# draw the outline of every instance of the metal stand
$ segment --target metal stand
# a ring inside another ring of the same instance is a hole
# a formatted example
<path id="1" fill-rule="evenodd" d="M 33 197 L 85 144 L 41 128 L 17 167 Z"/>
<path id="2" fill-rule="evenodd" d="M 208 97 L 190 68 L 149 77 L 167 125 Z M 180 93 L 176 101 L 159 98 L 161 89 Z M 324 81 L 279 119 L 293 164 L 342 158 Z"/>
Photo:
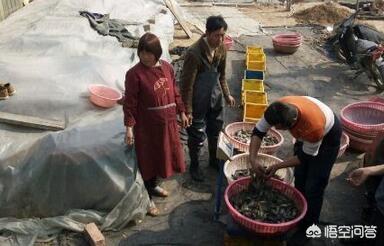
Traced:
<path id="1" fill-rule="evenodd" d="M 214 220 L 217 221 L 219 217 L 220 213 L 221 205 L 221 201 L 223 192 L 222 191 L 222 187 L 223 183 L 224 175 L 223 167 L 225 162 L 224 160 L 220 160 L 219 163 L 219 171 L 217 175 L 216 184 L 215 202 L 214 215 Z"/>
<path id="2" fill-rule="evenodd" d="M 218 166 L 219 164 L 219 170 L 217 175 L 216 186 L 215 201 L 214 216 L 214 220 L 217 221 L 219 217 L 220 213 L 222 194 L 223 194 L 222 189 L 223 184 L 224 174 L 223 168 L 226 161 L 226 160 L 230 160 L 233 155 L 233 151 L 234 149 L 233 145 L 230 143 L 226 136 L 223 132 L 220 132 L 217 148 L 216 157 L 217 157 L 219 161 Z"/>

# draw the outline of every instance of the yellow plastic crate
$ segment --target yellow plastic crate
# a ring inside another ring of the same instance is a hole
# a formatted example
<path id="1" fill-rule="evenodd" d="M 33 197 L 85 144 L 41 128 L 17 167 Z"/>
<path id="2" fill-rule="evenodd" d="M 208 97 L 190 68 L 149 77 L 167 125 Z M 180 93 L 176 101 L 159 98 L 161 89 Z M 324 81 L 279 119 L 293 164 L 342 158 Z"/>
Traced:
<path id="1" fill-rule="evenodd" d="M 251 61 L 247 63 L 247 70 L 253 70 L 264 71 L 266 70 L 266 66 L 265 62 Z"/>
<path id="2" fill-rule="evenodd" d="M 247 103 L 244 104 L 243 121 L 246 122 L 257 122 L 263 115 L 268 105 L 266 104 Z"/>
<path id="3" fill-rule="evenodd" d="M 263 60 L 265 63 L 266 57 L 264 53 L 250 53 L 248 54 L 247 55 L 247 62 L 252 61 L 258 61 L 262 62 Z"/>
<path id="4" fill-rule="evenodd" d="M 244 122 L 256 123 L 261 119 L 259 118 L 244 118 L 243 121 Z"/>
<path id="5" fill-rule="evenodd" d="M 249 91 L 253 91 L 264 92 L 264 87 L 263 80 L 253 79 L 243 79 L 242 81 L 241 96 L 242 105 L 244 102 L 244 91 L 248 90 Z"/>
<path id="6" fill-rule="evenodd" d="M 247 103 L 265 104 L 268 104 L 267 95 L 267 93 L 258 91 L 253 91 L 245 90 L 244 93 L 244 102 Z"/>
<path id="7" fill-rule="evenodd" d="M 266 59 L 265 54 L 261 53 L 249 53 L 251 54 L 247 54 L 246 63 L 247 70 L 254 70 L 265 71 L 266 69 Z"/>
<path id="8" fill-rule="evenodd" d="M 264 85 L 263 80 L 253 79 L 242 79 L 242 91 L 249 90 L 264 92 Z"/>
<path id="9" fill-rule="evenodd" d="M 258 46 L 247 46 L 246 51 L 247 54 L 252 53 L 264 53 L 264 51 L 262 47 Z"/>

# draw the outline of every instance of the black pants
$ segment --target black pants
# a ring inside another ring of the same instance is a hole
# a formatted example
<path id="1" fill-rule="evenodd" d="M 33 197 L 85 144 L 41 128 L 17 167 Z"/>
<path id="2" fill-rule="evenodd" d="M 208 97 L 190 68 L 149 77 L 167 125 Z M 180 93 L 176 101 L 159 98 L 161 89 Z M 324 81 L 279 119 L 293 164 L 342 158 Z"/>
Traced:
<path id="1" fill-rule="evenodd" d="M 188 134 L 188 145 L 195 145 L 202 146 L 207 137 L 209 139 L 218 137 L 221 130 L 223 126 L 223 119 L 222 114 L 223 108 L 216 109 L 212 109 L 206 114 L 205 118 L 197 119 L 193 119 L 192 124 L 187 130 Z"/>
<path id="2" fill-rule="evenodd" d="M 294 146 L 294 151 L 300 160 L 300 165 L 296 166 L 294 171 L 295 181 L 295 187 L 303 194 L 307 201 L 308 209 L 306 214 L 302 222 L 302 226 L 305 228 L 313 224 L 313 223 L 318 224 L 324 196 L 324 192 L 329 180 L 330 173 L 335 162 L 340 148 L 340 140 L 342 133 L 342 129 L 336 115 L 334 125 L 328 133 L 324 137 L 317 156 L 311 156 L 304 153 L 302 149 L 303 145 L 303 142 L 296 142 Z"/>
<path id="3" fill-rule="evenodd" d="M 216 161 L 216 150 L 219 133 L 223 126 L 223 111 L 224 103 L 219 80 L 220 74 L 218 71 L 219 62 L 211 63 L 201 55 L 201 52 L 192 50 L 201 61 L 204 68 L 202 72 L 197 74 L 194 84 L 192 104 L 193 110 L 192 114 L 193 118 L 192 125 L 187 129 L 188 137 L 188 145 L 191 162 L 190 169 L 197 169 L 199 164 L 198 158 L 200 154 L 200 150 L 203 145 L 206 138 L 208 137 L 210 164 Z"/>
<path id="4" fill-rule="evenodd" d="M 155 177 L 149 180 L 145 181 L 144 182 L 145 188 L 146 188 L 150 199 L 152 199 L 152 193 L 154 189 L 157 185 L 157 177 Z"/>
<path id="5" fill-rule="evenodd" d="M 191 127 L 187 128 L 188 138 L 188 144 L 191 160 L 191 168 L 198 168 L 198 158 L 200 150 L 204 146 L 204 142 L 208 137 L 208 146 L 210 158 L 215 158 L 216 152 L 217 143 L 219 134 L 222 129 L 224 123 L 223 118 L 223 107 L 217 107 L 209 109 L 204 118 L 194 118 Z"/>

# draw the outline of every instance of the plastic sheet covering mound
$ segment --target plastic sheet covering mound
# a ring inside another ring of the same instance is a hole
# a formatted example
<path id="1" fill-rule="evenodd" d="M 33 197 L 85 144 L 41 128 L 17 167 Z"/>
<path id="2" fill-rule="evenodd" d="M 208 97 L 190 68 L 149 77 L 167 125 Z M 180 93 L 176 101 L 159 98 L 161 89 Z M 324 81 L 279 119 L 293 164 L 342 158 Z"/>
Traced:
<path id="1" fill-rule="evenodd" d="M 123 114 L 120 106 L 109 109 L 100 109 L 89 102 L 87 88 L 89 84 L 104 84 L 123 90 L 124 86 L 125 72 L 138 61 L 137 49 L 123 48 L 115 37 L 100 35 L 91 28 L 87 19 L 78 14 L 81 10 L 110 15 L 109 17 L 139 23 L 126 28 L 139 38 L 144 32 L 143 25 L 152 18 L 150 30 L 159 36 L 163 47 L 164 59 L 170 59 L 166 48 L 173 37 L 173 18 L 170 12 L 160 11 L 165 8 L 161 0 L 51 0 L 47 1 L 35 1 L 16 12 L 0 23 L 0 81 L 12 83 L 18 92 L 5 100 L 0 101 L 0 111 L 55 120 L 66 121 L 66 129 L 58 132 L 51 132 L 0 124 L 0 217 L 0 232 L 16 232 L 18 238 L 15 242 L 1 241 L 1 245 L 26 245 L 25 240 L 34 238 L 38 235 L 45 235 L 58 232 L 63 228 L 81 232 L 85 223 L 96 222 L 102 230 L 119 230 L 132 220 L 141 218 L 145 215 L 149 200 L 136 164 L 134 151 L 124 144 L 125 128 L 123 124 Z"/>

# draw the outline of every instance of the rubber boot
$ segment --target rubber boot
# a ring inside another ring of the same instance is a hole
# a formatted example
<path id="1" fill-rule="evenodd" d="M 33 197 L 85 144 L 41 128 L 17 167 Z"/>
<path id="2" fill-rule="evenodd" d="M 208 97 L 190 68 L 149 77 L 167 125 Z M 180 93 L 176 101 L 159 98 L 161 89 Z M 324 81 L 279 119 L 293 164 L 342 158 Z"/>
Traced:
<path id="1" fill-rule="evenodd" d="M 219 169 L 219 161 L 216 157 L 217 146 L 218 138 L 216 137 L 217 138 L 209 139 L 208 140 L 209 159 L 209 165 L 212 169 L 213 168 L 218 171 Z"/>
<path id="2" fill-rule="evenodd" d="M 189 169 L 191 177 L 193 180 L 199 182 L 203 182 L 204 180 L 204 176 L 199 167 L 199 162 L 200 148 L 195 146 L 189 146 L 190 165 Z"/>

